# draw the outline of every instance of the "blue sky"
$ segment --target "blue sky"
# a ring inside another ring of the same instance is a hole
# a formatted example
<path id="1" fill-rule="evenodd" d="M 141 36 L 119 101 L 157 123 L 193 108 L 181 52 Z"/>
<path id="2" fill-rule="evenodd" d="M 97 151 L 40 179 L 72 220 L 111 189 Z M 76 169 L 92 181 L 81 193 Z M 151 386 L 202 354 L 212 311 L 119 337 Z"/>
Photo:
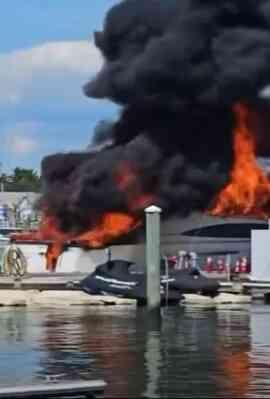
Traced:
<path id="1" fill-rule="evenodd" d="M 0 161 L 5 172 L 9 171 L 16 166 L 39 169 L 41 158 L 50 153 L 83 149 L 89 142 L 96 123 L 102 119 L 110 119 L 116 116 L 116 107 L 105 101 L 94 101 L 83 96 L 81 86 L 98 71 L 102 64 L 102 60 L 92 41 L 92 33 L 101 26 L 106 12 L 118 0 L 9 0 L 1 3 L 0 68 Z"/>

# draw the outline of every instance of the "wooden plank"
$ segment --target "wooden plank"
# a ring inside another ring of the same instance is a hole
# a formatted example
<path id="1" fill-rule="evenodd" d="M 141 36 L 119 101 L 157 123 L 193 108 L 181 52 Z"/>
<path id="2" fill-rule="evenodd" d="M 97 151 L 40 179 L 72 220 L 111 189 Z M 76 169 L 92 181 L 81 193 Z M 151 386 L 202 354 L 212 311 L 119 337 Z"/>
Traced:
<path id="1" fill-rule="evenodd" d="M 9 388 L 0 388 L 0 399 L 13 399 L 26 398 L 30 399 L 39 398 L 43 398 L 45 399 L 51 397 L 55 398 L 64 396 L 66 397 L 83 396 L 90 397 L 94 396 L 98 394 L 102 394 L 107 384 L 102 380 L 97 380 L 95 381 L 83 381 L 68 383 L 50 383 L 38 385 L 24 386 L 20 386 Z"/>

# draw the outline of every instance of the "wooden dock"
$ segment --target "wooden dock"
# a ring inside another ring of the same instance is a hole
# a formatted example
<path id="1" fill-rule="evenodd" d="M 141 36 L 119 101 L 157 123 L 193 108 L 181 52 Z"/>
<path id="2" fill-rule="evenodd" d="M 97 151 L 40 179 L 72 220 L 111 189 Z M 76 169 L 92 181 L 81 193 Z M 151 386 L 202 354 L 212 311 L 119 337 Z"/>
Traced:
<path id="1" fill-rule="evenodd" d="M 107 384 L 102 380 L 97 380 L 95 381 L 84 381 L 61 383 L 50 383 L 38 385 L 25 386 L 21 386 L 9 388 L 0 388 L 0 399 L 19 399 L 25 398 L 29 399 L 33 399 L 62 398 L 70 398 L 74 397 L 87 398 L 94 398 L 103 394 L 105 388 Z"/>

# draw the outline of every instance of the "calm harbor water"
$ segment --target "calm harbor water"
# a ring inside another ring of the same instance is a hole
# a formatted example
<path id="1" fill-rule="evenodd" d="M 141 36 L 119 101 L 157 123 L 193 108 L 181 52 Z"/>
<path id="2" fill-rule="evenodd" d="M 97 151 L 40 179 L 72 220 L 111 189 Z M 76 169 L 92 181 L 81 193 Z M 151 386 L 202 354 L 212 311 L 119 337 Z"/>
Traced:
<path id="1" fill-rule="evenodd" d="M 151 325 L 143 309 L 113 308 L 98 308 L 79 307 L 39 310 L 16 309 L 10 310 L 3 308 L 0 312 L 0 386 L 82 378 L 82 379 L 103 378 L 108 382 L 106 397 L 153 397 L 207 398 L 214 397 L 227 398 L 270 397 L 270 307 L 262 305 L 253 305 L 249 310 L 189 311 L 177 307 L 164 310 L 162 328 Z"/>

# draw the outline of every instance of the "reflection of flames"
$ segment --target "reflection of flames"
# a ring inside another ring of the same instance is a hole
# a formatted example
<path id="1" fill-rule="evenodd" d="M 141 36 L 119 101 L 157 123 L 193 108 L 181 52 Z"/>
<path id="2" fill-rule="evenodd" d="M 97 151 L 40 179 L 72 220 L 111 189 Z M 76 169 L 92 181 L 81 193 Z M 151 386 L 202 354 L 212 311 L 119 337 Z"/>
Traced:
<path id="1" fill-rule="evenodd" d="M 57 221 L 51 216 L 44 215 L 38 231 L 34 233 L 29 233 L 13 234 L 12 239 L 20 241 L 48 241 L 48 247 L 46 257 L 48 270 L 54 271 L 56 266 L 57 260 L 61 254 L 65 244 L 72 242 L 85 248 L 100 248 L 109 243 L 139 227 L 141 223 L 139 216 L 142 210 L 152 202 L 154 198 L 152 195 L 141 192 L 139 183 L 135 171 L 126 163 L 120 166 L 115 176 L 115 180 L 119 191 L 124 192 L 127 198 L 128 208 L 128 212 L 107 212 L 100 217 L 98 223 L 87 231 L 80 234 L 72 232 L 65 233 L 57 227 Z"/>
<path id="2" fill-rule="evenodd" d="M 252 377 L 250 367 L 251 369 L 251 363 L 249 354 L 246 348 L 241 348 L 241 346 L 237 352 L 228 354 L 228 352 L 219 351 L 218 355 L 224 373 L 227 378 L 228 382 L 227 390 L 229 388 L 232 397 L 239 398 L 245 398 L 248 392 L 250 386 L 250 382 Z"/>
<path id="3" fill-rule="evenodd" d="M 242 104 L 237 104 L 233 107 L 236 118 L 236 127 L 234 133 L 234 164 L 230 176 L 230 181 L 226 187 L 218 194 L 213 207 L 210 211 L 213 216 L 243 215 L 247 215 L 259 217 L 268 217 L 270 213 L 270 182 L 268 178 L 256 163 L 255 150 L 255 140 L 254 136 L 250 130 L 249 123 L 249 119 L 251 112 L 248 107 Z"/>

